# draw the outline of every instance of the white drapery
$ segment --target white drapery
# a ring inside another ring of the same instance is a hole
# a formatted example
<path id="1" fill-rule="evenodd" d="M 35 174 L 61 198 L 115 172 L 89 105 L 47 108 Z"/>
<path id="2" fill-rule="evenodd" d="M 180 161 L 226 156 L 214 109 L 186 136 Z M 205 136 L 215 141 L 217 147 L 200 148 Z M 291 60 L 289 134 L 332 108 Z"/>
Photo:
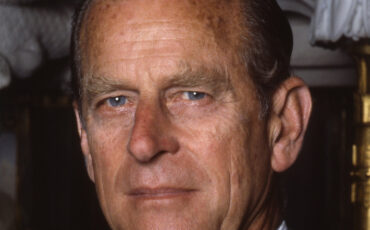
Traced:
<path id="1" fill-rule="evenodd" d="M 361 38 L 370 38 L 370 0 L 318 0 L 316 7 L 315 14 L 311 22 L 311 42 L 314 43 L 320 41 L 329 42 L 336 42 L 343 36 L 350 38 L 354 40 L 358 40 Z"/>

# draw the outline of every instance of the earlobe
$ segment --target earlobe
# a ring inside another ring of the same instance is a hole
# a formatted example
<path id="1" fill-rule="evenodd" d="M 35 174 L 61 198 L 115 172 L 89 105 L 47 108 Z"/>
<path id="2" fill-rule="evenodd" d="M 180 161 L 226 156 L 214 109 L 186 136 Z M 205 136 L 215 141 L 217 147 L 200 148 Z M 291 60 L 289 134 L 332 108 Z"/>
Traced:
<path id="1" fill-rule="evenodd" d="M 272 98 L 272 106 L 269 124 L 269 128 L 270 142 L 272 150 L 271 163 L 273 170 L 277 172 L 281 172 L 287 169 L 295 162 L 301 147 L 311 112 L 312 104 L 311 96 L 308 88 L 302 80 L 296 77 L 290 77 L 282 83 L 280 87 L 275 92 Z"/>
<path id="2" fill-rule="evenodd" d="M 77 127 L 80 138 L 80 142 L 81 148 L 83 153 L 88 174 L 91 180 L 94 182 L 94 175 L 93 164 L 91 154 L 89 150 L 88 142 L 85 128 L 83 127 L 78 106 L 78 105 L 75 101 L 73 104 L 75 116 L 76 118 Z"/>

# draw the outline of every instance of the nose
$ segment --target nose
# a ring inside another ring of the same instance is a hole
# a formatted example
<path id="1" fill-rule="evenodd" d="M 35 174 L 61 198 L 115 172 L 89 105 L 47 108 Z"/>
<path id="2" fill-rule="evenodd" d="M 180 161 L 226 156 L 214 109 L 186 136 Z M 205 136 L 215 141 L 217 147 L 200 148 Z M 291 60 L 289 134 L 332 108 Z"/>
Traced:
<path id="1" fill-rule="evenodd" d="M 139 105 L 136 111 L 135 116 L 135 122 L 133 127 L 131 133 L 130 139 L 128 145 L 128 152 L 139 162 L 143 163 L 147 163 L 151 161 L 160 155 L 169 153 L 173 154 L 177 152 L 179 148 L 179 144 L 175 136 L 171 135 L 171 125 L 169 120 L 162 111 L 160 107 L 152 104 L 148 105 Z"/>

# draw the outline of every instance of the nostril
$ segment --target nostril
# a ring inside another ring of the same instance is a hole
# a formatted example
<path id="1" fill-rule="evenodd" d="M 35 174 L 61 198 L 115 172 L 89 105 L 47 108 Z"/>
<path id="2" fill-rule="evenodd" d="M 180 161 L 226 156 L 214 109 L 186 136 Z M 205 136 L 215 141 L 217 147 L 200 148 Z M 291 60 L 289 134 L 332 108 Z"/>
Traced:
<path id="1" fill-rule="evenodd" d="M 179 149 L 179 145 L 176 139 L 171 137 L 165 136 L 160 136 L 160 134 L 156 136 L 151 135 L 147 135 L 138 137 L 133 136 L 129 142 L 128 147 L 128 151 L 131 156 L 135 158 L 138 162 L 145 163 L 149 162 L 154 160 L 160 156 L 166 154 L 172 154 L 176 153 Z"/>

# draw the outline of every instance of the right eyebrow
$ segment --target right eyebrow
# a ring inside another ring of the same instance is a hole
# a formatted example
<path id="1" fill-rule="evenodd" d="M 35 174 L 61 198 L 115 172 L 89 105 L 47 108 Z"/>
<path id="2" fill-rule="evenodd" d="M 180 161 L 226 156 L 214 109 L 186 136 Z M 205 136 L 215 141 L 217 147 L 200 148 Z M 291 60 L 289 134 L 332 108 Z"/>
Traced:
<path id="1" fill-rule="evenodd" d="M 87 77 L 90 78 L 84 82 L 84 86 L 85 90 L 84 89 L 83 94 L 86 98 L 89 104 L 91 103 L 93 99 L 100 95 L 108 94 L 108 93 L 119 90 L 128 90 L 135 91 L 137 90 L 133 90 L 133 87 L 121 81 L 109 78 L 106 77 L 101 75 L 102 76 L 91 76 Z"/>

